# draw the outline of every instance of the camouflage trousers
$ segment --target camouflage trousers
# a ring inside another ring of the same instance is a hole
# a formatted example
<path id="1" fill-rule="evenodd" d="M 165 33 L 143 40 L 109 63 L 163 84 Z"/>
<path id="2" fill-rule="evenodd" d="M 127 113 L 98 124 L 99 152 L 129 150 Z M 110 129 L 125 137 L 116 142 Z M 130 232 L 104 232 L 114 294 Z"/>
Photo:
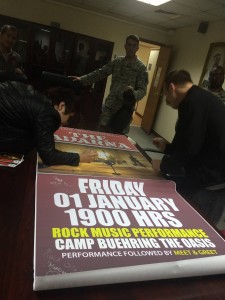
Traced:
<path id="1" fill-rule="evenodd" d="M 124 113 L 120 116 L 122 117 L 117 118 L 118 113 L 122 110 L 120 109 L 115 111 L 110 108 L 106 107 L 105 106 L 100 117 L 99 123 L 98 126 L 98 130 L 101 131 L 114 133 L 125 134 L 129 131 L 129 127 L 132 120 L 132 112 L 134 111 L 131 111 L 125 108 L 125 115 Z M 122 127 L 120 128 L 120 123 Z"/>

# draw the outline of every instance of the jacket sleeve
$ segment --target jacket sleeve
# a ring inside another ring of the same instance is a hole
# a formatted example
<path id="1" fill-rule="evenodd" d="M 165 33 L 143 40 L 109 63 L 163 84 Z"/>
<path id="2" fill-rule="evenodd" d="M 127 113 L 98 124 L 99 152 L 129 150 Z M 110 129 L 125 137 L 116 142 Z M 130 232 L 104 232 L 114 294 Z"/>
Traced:
<path id="1" fill-rule="evenodd" d="M 207 135 L 207 124 L 209 108 L 206 99 L 205 101 L 201 101 L 195 98 L 188 101 L 181 104 L 181 108 L 179 110 L 179 114 L 177 123 L 176 128 L 176 132 L 172 143 L 167 146 L 165 151 L 166 155 L 163 157 L 161 165 L 161 171 L 165 173 L 169 172 L 170 174 L 172 166 L 176 167 L 176 169 L 189 167 L 194 162 L 199 161 L 199 153 L 200 153 Z"/>
<path id="2" fill-rule="evenodd" d="M 90 85 L 105 78 L 111 74 L 113 69 L 114 61 L 112 61 L 108 63 L 101 68 L 98 69 L 90 73 L 83 76 L 81 76 L 81 81 L 83 85 Z"/>
<path id="3" fill-rule="evenodd" d="M 37 142 L 37 148 L 39 155 L 45 165 L 67 165 L 78 166 L 80 161 L 80 157 L 78 153 L 72 153 L 60 151 L 55 148 L 54 133 L 60 125 L 60 118 L 57 112 L 52 110 L 52 108 L 48 108 L 50 109 L 46 109 L 41 113 L 39 115 L 35 125 L 35 129 Z"/>

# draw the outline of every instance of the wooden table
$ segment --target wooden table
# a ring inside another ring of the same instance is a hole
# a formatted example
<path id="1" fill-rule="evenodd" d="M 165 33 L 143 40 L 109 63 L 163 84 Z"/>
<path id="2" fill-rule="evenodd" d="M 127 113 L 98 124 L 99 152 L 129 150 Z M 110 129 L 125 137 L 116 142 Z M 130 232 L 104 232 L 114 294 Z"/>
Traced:
<path id="1" fill-rule="evenodd" d="M 225 275 L 221 275 L 163 280 L 131 283 L 107 285 L 77 288 L 36 292 L 32 290 L 33 280 L 33 242 L 34 238 L 35 184 L 35 179 L 36 155 L 33 153 L 24 159 L 26 160 L 22 164 L 14 169 L 8 168 L 0 168 L 1 189 L 0 212 L 0 238 L 1 242 L 0 255 L 0 261 L 1 265 L 0 274 L 0 300 L 25 300 L 44 299 L 48 300 L 63 299 L 96 300 L 127 299 L 131 300 L 136 299 L 144 300 L 149 299 L 155 300 L 200 299 L 220 300 L 225 299 Z"/>

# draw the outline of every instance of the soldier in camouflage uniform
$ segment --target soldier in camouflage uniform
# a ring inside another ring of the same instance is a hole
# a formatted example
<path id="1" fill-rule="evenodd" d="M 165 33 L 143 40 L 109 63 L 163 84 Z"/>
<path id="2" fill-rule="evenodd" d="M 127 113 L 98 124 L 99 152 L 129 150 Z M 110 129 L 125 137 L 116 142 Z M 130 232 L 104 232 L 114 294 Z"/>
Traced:
<path id="1" fill-rule="evenodd" d="M 126 52 L 126 56 L 118 57 L 101 68 L 81 77 L 71 76 L 73 80 L 80 80 L 83 85 L 90 85 L 112 74 L 112 78 L 110 92 L 105 101 L 99 123 L 99 130 L 109 132 L 113 132 L 112 121 L 115 116 L 127 101 L 124 96 L 124 92 L 127 91 L 133 95 L 134 101 L 132 104 L 132 108 L 131 115 L 125 127 L 128 128 L 132 118 L 132 112 L 134 111 L 136 102 L 142 99 L 146 93 L 148 81 L 148 75 L 146 67 L 137 57 L 136 54 L 139 48 L 139 38 L 135 35 L 131 35 L 126 38 L 125 48 Z"/>

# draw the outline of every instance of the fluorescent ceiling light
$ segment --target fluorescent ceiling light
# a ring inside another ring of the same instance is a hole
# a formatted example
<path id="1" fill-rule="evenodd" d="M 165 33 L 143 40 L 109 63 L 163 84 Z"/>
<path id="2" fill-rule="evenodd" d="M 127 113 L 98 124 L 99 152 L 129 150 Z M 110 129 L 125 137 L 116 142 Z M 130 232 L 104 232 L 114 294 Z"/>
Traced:
<path id="1" fill-rule="evenodd" d="M 144 3 L 156 6 L 158 6 L 167 2 L 172 1 L 170 0 L 138 0 L 136 1 L 144 2 Z"/>

